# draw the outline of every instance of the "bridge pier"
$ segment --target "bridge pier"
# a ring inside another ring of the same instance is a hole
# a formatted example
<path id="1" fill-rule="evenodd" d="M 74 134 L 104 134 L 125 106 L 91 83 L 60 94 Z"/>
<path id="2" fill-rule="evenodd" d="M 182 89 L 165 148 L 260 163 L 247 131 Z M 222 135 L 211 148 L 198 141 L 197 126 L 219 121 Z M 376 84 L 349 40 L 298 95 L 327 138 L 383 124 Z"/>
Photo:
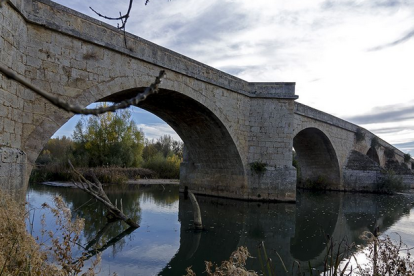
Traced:
<path id="1" fill-rule="evenodd" d="M 16 198 L 23 199 L 25 198 L 26 191 L 28 179 L 28 167 L 26 154 L 22 150 L 14 148 L 4 146 L 0 146 L 0 189 L 16 196 Z"/>
<path id="2" fill-rule="evenodd" d="M 180 190 L 184 191 L 186 187 L 195 193 L 213 196 L 263 201 L 289 201 L 294 202 L 296 198 L 296 168 L 292 167 L 293 121 L 294 100 L 298 98 L 294 93 L 294 83 L 262 83 L 258 84 L 251 84 L 267 92 L 247 98 L 248 104 L 248 122 L 247 131 L 244 138 L 246 143 L 239 155 L 247 157 L 242 164 L 228 161 L 235 157 L 224 151 L 219 153 L 221 158 L 211 157 L 210 161 L 216 164 L 204 164 L 199 161 L 200 157 L 190 148 L 185 150 L 183 163 L 180 168 Z M 254 164 L 262 164 L 263 169 L 259 171 L 254 169 Z M 234 164 L 226 167 L 226 163 Z M 232 118 L 233 122 L 238 119 Z"/>

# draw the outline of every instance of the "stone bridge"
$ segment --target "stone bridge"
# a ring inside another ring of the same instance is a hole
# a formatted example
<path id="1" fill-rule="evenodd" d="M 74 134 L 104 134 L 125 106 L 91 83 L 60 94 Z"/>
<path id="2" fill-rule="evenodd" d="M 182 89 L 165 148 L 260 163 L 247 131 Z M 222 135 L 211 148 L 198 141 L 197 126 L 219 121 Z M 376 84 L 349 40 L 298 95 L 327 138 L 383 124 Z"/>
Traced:
<path id="1" fill-rule="evenodd" d="M 295 201 L 297 185 L 335 190 L 373 190 L 383 175 L 382 169 L 391 167 L 403 176 L 405 185 L 413 184 L 413 159 L 405 163 L 403 153 L 366 130 L 338 118 L 295 102 L 295 83 L 250 83 L 242 80 L 130 34 L 126 34 L 127 46 L 125 47 L 123 33 L 113 27 L 48 0 L 11 0 L 0 8 L 0 63 L 39 87 L 73 104 L 85 106 L 98 101 L 119 101 L 137 94 L 150 84 L 162 69 L 168 73 L 158 94 L 152 95 L 138 106 L 164 119 L 185 142 L 186 152 L 181 168 L 180 188 L 188 187 L 196 193 L 241 199 Z M 33 164 L 48 140 L 73 114 L 58 109 L 28 89 L 0 74 L 0 188 L 25 191 Z M 296 156 L 293 161 L 292 148 Z"/>

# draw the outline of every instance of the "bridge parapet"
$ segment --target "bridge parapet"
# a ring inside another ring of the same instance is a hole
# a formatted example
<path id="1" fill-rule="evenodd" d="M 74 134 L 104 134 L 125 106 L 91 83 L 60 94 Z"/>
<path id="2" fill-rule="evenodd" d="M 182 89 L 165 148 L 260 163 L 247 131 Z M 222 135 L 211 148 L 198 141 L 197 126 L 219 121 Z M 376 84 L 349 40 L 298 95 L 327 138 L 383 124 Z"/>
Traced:
<path id="1" fill-rule="evenodd" d="M 271 98 L 296 99 L 299 97 L 295 93 L 295 82 L 261 82 L 263 83 L 257 82 L 259 83 L 249 83 L 250 89 L 250 94 L 254 95 L 254 97 Z"/>
<path id="2" fill-rule="evenodd" d="M 163 47 L 129 33 L 126 34 L 127 48 L 125 45 L 123 33 L 113 26 L 92 18 L 66 7 L 48 0 L 13 0 L 13 3 L 29 23 L 39 25 L 80 39 L 89 42 L 120 52 L 124 54 L 188 76 L 198 80 L 204 81 L 229 90 L 251 97 L 260 97 L 289 98 L 296 99 L 295 92 L 294 83 L 250 83 L 231 75 Z"/>

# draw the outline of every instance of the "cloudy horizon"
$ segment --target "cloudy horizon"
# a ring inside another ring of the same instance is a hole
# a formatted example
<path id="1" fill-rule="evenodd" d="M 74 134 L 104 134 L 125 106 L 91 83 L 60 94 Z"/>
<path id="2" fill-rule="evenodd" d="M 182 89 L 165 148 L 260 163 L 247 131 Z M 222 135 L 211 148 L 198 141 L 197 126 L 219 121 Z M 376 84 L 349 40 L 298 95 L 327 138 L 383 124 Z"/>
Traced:
<path id="1" fill-rule="evenodd" d="M 150 41 L 248 81 L 255 82 L 296 82 L 296 92 L 299 102 L 362 126 L 403 151 L 414 155 L 414 99 L 412 75 L 414 71 L 414 0 L 348 0 L 276 1 L 212 0 L 208 1 L 186 0 L 152 0 L 146 7 L 143 1 L 135 0 L 127 27 L 127 31 Z M 89 4 L 98 12 L 110 16 L 117 16 L 119 11 L 126 11 L 128 1 L 98 0 L 91 2 L 76 0 L 59 0 L 57 2 L 93 17 L 98 18 L 89 8 Z M 144 129 L 156 135 L 168 130 L 165 123 L 144 114 L 138 114 L 144 118 L 138 120 L 134 113 L 134 120 Z"/>

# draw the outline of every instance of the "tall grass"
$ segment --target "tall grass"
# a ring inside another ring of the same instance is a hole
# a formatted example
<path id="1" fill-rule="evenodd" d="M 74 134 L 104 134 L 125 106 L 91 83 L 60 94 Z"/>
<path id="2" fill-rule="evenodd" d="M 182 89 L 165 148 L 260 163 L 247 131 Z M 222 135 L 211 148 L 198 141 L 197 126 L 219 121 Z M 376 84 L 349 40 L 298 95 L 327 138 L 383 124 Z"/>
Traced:
<path id="1" fill-rule="evenodd" d="M 47 231 L 43 227 L 42 232 L 45 237 L 40 237 L 34 238 L 26 231 L 25 218 L 27 218 L 27 213 L 25 209 L 25 204 L 19 204 L 4 192 L 0 190 L 0 276 L 19 275 L 26 275 L 51 276 L 49 275 L 64 276 L 76 275 L 91 276 L 96 275 L 95 271 L 100 260 L 99 258 L 93 261 L 90 268 L 84 268 L 84 261 L 87 257 L 84 253 L 79 256 L 75 256 L 73 251 L 77 246 L 79 239 L 79 235 L 83 228 L 83 220 L 79 219 L 73 219 L 70 210 L 58 196 L 55 200 L 55 208 L 44 204 L 43 208 L 49 208 L 55 216 L 57 224 L 57 231 Z M 48 244 L 41 242 L 44 240 L 50 240 Z"/>
<path id="2" fill-rule="evenodd" d="M 124 184 L 130 179 L 134 180 L 144 178 L 155 178 L 157 174 L 153 171 L 148 169 L 142 168 L 127 168 L 115 167 L 113 166 L 111 167 L 78 168 L 78 171 L 85 175 L 88 179 L 92 180 L 90 176 L 92 173 L 96 175 L 98 179 L 101 183 L 110 184 Z M 38 183 L 48 181 L 71 181 L 73 177 L 69 169 L 55 166 L 53 165 L 49 165 L 47 166 L 43 166 L 33 169 L 29 182 L 34 183 Z"/>
<path id="3" fill-rule="evenodd" d="M 281 257 L 278 254 L 278 260 L 273 260 L 268 257 L 266 249 L 263 242 L 258 245 L 258 256 L 254 259 L 261 263 L 261 271 L 257 272 L 249 270 L 245 267 L 246 261 L 251 256 L 246 247 L 239 247 L 232 253 L 229 260 L 223 261 L 220 266 L 214 265 L 209 261 L 205 261 L 207 276 L 255 276 L 259 275 L 268 276 L 290 276 L 298 275 L 333 276 L 348 276 L 352 275 L 365 276 L 395 275 L 402 276 L 414 276 L 414 262 L 409 251 L 414 248 L 410 248 L 401 241 L 393 241 L 389 236 L 381 237 L 377 237 L 377 232 L 373 233 L 365 231 L 361 236 L 361 240 L 364 236 L 368 244 L 363 254 L 367 262 L 363 265 L 359 264 L 357 258 L 354 253 L 356 249 L 354 244 L 348 244 L 345 239 L 338 243 L 328 236 L 328 240 L 322 269 L 316 269 L 309 261 L 307 266 L 302 266 L 296 261 L 290 266 L 284 263 Z M 274 262 L 281 262 L 284 270 L 276 275 Z M 193 270 L 189 267 L 185 276 L 196 276 Z"/>

